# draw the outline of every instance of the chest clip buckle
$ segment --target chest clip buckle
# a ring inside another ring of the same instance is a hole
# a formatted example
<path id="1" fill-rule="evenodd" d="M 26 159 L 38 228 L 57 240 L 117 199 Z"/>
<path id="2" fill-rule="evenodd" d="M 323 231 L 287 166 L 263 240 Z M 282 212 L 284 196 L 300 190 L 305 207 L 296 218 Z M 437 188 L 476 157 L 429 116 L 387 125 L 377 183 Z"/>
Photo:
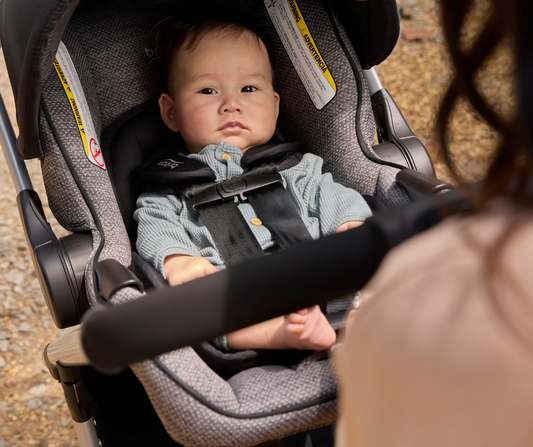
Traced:
<path id="1" fill-rule="evenodd" d="M 187 200 L 188 205 L 195 210 L 199 207 L 212 203 L 231 199 L 236 200 L 247 201 L 246 194 L 258 189 L 264 188 L 277 183 L 282 183 L 282 176 L 277 172 L 276 174 L 264 174 L 243 176 L 221 182 L 214 185 Z"/>

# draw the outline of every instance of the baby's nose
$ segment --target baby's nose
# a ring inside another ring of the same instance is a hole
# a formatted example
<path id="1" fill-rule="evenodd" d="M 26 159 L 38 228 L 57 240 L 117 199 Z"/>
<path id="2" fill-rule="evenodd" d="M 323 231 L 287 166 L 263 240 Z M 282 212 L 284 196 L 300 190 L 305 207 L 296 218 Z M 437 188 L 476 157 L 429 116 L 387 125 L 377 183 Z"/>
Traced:
<path id="1" fill-rule="evenodd" d="M 228 95 L 223 103 L 221 107 L 221 112 L 223 113 L 227 113 L 242 112 L 242 105 L 241 103 L 236 96 L 237 95 Z"/>

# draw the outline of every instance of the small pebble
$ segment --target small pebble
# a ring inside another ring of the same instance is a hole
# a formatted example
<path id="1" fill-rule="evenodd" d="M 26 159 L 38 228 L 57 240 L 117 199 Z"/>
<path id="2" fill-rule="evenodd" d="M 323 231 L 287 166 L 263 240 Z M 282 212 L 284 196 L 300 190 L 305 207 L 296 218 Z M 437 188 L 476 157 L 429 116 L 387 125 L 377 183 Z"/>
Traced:
<path id="1" fill-rule="evenodd" d="M 15 353 L 20 355 L 23 354 L 23 350 L 22 349 L 19 345 L 15 344 L 10 344 L 8 349 Z"/>
<path id="2" fill-rule="evenodd" d="M 25 404 L 29 409 L 34 410 L 40 408 L 42 405 L 43 404 L 41 399 L 37 398 L 33 398 L 26 401 L 25 400 Z"/>
<path id="3" fill-rule="evenodd" d="M 17 284 L 21 284 L 25 281 L 25 277 L 24 273 L 17 269 L 10 269 L 4 276 L 5 280 L 12 283 Z"/>
<path id="4" fill-rule="evenodd" d="M 6 366 L 6 362 L 2 356 L 0 356 L 0 368 L 2 368 Z"/>
<path id="5" fill-rule="evenodd" d="M 403 19 L 408 20 L 412 19 L 412 13 L 410 8 L 408 7 L 401 7 L 399 10 L 400 18 Z"/>
<path id="6" fill-rule="evenodd" d="M 3 300 L 3 305 L 6 310 L 12 310 L 17 308 L 16 301 L 12 298 L 7 298 Z M 6 291 L 5 293 L 6 297 L 8 295 L 8 291 Z"/>
<path id="7" fill-rule="evenodd" d="M 48 392 L 48 386 L 45 384 L 40 384 L 30 388 L 29 393 L 35 396 L 42 396 L 47 394 Z"/>

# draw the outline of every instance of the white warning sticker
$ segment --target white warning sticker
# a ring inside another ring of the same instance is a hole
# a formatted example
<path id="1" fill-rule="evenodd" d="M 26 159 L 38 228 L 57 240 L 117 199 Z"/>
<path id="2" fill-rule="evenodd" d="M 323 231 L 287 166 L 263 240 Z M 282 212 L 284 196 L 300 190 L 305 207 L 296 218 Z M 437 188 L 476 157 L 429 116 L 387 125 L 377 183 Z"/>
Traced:
<path id="1" fill-rule="evenodd" d="M 82 86 L 72 60 L 63 42 L 60 42 L 54 63 L 55 69 L 60 79 L 71 106 L 75 118 L 86 155 L 89 161 L 102 169 L 106 169 L 103 156 L 100 147 L 92 118 Z"/>
<path id="2" fill-rule="evenodd" d="M 296 0 L 263 0 L 277 32 L 300 78 L 316 108 L 321 109 L 333 99 L 337 90 L 336 85 L 329 69 L 312 37 L 298 6 Z"/>

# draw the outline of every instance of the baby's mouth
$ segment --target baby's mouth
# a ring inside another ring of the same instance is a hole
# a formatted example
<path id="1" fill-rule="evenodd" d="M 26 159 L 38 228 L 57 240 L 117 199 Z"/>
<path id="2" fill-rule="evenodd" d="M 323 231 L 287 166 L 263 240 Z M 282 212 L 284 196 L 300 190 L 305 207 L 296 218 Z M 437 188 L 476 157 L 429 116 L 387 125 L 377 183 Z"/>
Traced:
<path id="1" fill-rule="evenodd" d="M 245 126 L 240 123 L 241 122 L 236 121 L 232 121 L 227 123 L 219 129 L 220 131 L 225 130 L 232 130 L 245 129 Z"/>

